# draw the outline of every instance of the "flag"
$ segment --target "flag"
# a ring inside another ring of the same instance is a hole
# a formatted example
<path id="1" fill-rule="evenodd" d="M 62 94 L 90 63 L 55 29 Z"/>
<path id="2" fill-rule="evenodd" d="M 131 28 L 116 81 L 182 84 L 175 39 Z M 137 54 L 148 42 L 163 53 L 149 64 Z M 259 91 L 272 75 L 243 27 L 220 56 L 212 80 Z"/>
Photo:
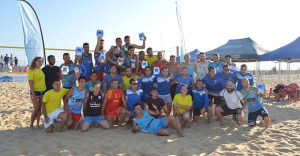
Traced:
<path id="1" fill-rule="evenodd" d="M 176 0 L 175 4 L 176 2 L 176 11 L 177 19 L 179 27 L 181 37 L 181 41 L 180 56 L 180 62 L 184 62 L 185 48 L 185 43 L 183 30 L 181 16 L 180 11 Z"/>
<path id="2" fill-rule="evenodd" d="M 29 66 L 31 62 L 37 55 L 41 57 L 45 60 L 45 51 L 44 44 L 41 27 L 40 24 L 38 17 L 35 11 L 31 5 L 25 0 L 18 0 L 21 13 L 21 17 L 23 29 L 24 37 L 24 42 L 25 52 L 27 57 L 28 63 Z M 46 65 L 46 61 L 43 62 L 45 62 Z"/>

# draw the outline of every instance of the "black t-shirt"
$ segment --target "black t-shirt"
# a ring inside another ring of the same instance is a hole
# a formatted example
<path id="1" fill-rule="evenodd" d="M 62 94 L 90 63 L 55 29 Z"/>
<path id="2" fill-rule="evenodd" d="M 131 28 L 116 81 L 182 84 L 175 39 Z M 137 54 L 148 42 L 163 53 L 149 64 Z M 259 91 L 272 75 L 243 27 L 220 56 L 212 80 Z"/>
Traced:
<path id="1" fill-rule="evenodd" d="M 93 93 L 94 92 L 89 92 L 89 97 L 87 103 L 86 112 L 86 116 L 97 116 L 101 115 L 102 98 L 102 95 L 100 94 L 95 96 Z"/>
<path id="2" fill-rule="evenodd" d="M 162 100 L 164 99 L 159 98 L 159 97 L 155 99 L 154 99 L 151 97 L 147 98 L 145 101 L 148 105 L 149 110 L 154 111 L 155 111 L 155 110 L 152 105 L 152 104 L 156 105 L 157 108 L 160 112 L 162 109 L 165 105 L 164 101 Z M 152 115 L 153 117 L 157 118 L 161 115 Z"/>
<path id="3" fill-rule="evenodd" d="M 18 59 L 13 60 L 15 61 L 15 65 L 19 64 L 18 63 Z"/>
<path id="4" fill-rule="evenodd" d="M 9 58 L 10 57 L 6 56 L 4 58 L 5 63 L 8 63 L 9 62 Z"/>
<path id="5" fill-rule="evenodd" d="M 59 67 L 55 66 L 51 68 L 52 67 L 47 66 L 42 69 L 42 70 L 45 75 L 46 91 L 53 89 L 52 85 L 54 81 L 54 80 L 58 79 L 59 69 Z"/>

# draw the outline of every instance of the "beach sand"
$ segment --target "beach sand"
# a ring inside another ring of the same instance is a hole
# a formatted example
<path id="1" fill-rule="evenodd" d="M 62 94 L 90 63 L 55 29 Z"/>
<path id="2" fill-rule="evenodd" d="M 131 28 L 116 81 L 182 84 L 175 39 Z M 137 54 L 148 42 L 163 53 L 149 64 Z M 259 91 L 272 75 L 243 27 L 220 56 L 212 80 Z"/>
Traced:
<path id="1" fill-rule="evenodd" d="M 273 98 L 264 100 L 265 105 L 270 115 L 272 121 L 270 128 L 266 129 L 262 125 L 250 129 L 247 125 L 247 109 L 245 113 L 245 121 L 240 125 L 236 125 L 230 116 L 225 117 L 223 127 L 221 127 L 214 116 L 211 124 L 205 125 L 206 117 L 198 123 L 191 122 L 190 128 L 183 129 L 183 133 L 187 136 L 182 138 L 178 137 L 174 129 L 168 128 L 172 132 L 172 136 L 162 137 L 156 136 L 152 134 L 140 132 L 134 135 L 128 127 L 122 127 L 117 129 L 107 130 L 100 128 L 93 128 L 86 132 L 68 130 L 65 128 L 63 132 L 58 132 L 58 124 L 56 124 L 54 133 L 50 134 L 46 134 L 44 129 L 29 130 L 29 126 L 31 113 L 33 109 L 29 94 L 29 87 L 27 82 L 12 82 L 8 83 L 1 83 L 0 88 L 0 156 L 11 155 L 112 155 L 142 155 L 146 156 L 167 155 L 180 155 L 184 156 L 195 155 L 300 155 L 300 102 L 295 103 L 287 100 L 276 102 Z M 277 76 L 264 76 L 263 82 L 266 84 L 268 92 L 270 87 L 274 87 L 277 81 Z M 259 121 L 262 118 L 258 117 Z"/>

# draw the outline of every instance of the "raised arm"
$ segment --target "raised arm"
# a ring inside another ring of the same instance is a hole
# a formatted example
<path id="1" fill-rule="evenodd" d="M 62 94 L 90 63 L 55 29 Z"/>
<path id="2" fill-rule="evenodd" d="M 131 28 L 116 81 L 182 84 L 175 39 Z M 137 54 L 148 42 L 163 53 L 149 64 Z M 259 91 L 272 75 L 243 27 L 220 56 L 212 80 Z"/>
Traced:
<path id="1" fill-rule="evenodd" d="M 145 49 L 146 35 L 145 38 L 143 41 L 143 45 L 141 46 L 140 46 L 133 44 L 133 47 L 137 49 Z"/>
<path id="2" fill-rule="evenodd" d="M 102 37 L 98 37 L 97 43 L 94 51 L 94 57 L 97 57 L 99 53 L 100 48 L 100 44 Z"/>

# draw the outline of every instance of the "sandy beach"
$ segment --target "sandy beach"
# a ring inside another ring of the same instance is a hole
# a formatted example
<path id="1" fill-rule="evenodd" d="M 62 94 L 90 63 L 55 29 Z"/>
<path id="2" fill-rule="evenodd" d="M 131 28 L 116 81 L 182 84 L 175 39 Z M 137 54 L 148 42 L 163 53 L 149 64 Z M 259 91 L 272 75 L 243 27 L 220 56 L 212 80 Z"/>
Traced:
<path id="1" fill-rule="evenodd" d="M 64 132 L 58 132 L 58 124 L 55 125 L 55 132 L 51 134 L 46 134 L 44 129 L 29 130 L 29 126 L 31 113 L 33 109 L 29 94 L 29 87 L 27 82 L 12 82 L 8 83 L 1 83 L 0 88 L 0 156 L 11 155 L 112 155 L 142 155 L 146 156 L 167 155 L 180 155 L 184 156 L 195 155 L 300 155 L 300 102 L 295 103 L 287 100 L 277 102 L 272 98 L 263 100 L 271 118 L 271 127 L 267 130 L 262 126 L 258 126 L 250 129 L 247 124 L 247 109 L 245 112 L 245 121 L 240 125 L 236 125 L 231 116 L 224 117 L 224 127 L 221 127 L 214 116 L 211 124 L 205 125 L 206 117 L 200 122 L 196 123 L 191 122 L 191 127 L 183 129 L 183 133 L 187 136 L 182 138 L 178 137 L 175 130 L 171 128 L 169 128 L 173 135 L 166 137 L 160 137 L 152 134 L 140 132 L 134 135 L 128 127 L 122 127 L 117 129 L 107 130 L 100 128 L 93 128 L 86 132 L 67 130 L 65 127 Z M 263 81 L 266 85 L 267 91 L 277 83 L 277 76 L 264 76 Z M 299 78 L 296 83 L 300 84 Z"/>

